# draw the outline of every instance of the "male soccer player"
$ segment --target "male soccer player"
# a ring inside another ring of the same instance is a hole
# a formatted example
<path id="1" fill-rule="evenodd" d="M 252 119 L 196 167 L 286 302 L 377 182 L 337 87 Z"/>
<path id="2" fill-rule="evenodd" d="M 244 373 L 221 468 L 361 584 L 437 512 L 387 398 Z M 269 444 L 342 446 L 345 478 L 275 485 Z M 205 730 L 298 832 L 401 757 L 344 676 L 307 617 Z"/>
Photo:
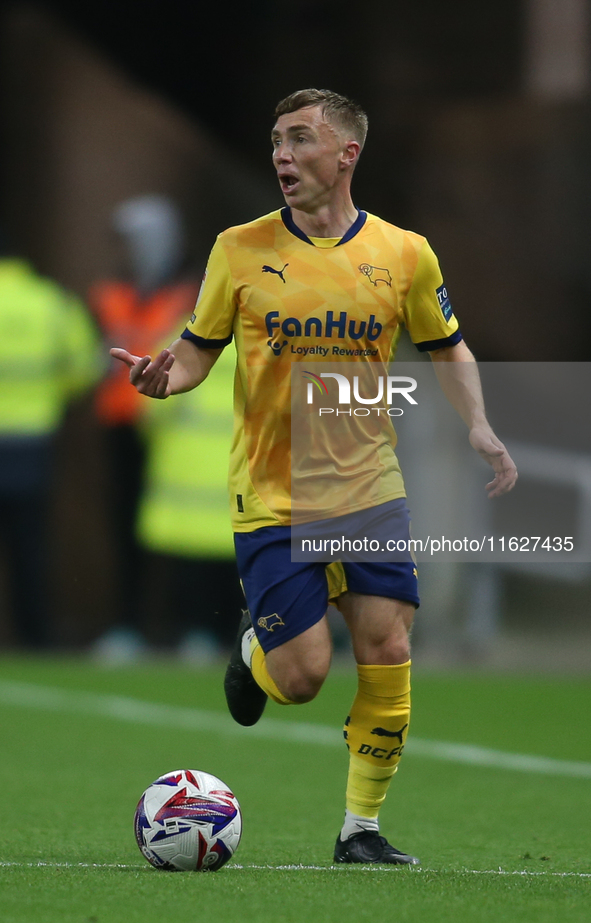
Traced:
<path id="1" fill-rule="evenodd" d="M 229 473 L 238 565 L 248 605 L 225 678 L 226 698 L 234 719 L 248 727 L 260 718 L 268 697 L 281 704 L 304 703 L 315 697 L 328 673 L 332 644 L 325 612 L 329 598 L 336 603 L 350 631 L 358 672 L 358 690 L 344 728 L 349 754 L 345 820 L 335 845 L 334 862 L 415 865 L 419 859 L 393 848 L 379 832 L 378 814 L 404 746 L 410 717 L 410 629 L 418 599 L 413 562 L 297 563 L 291 559 L 290 376 L 292 363 L 302 361 L 305 346 L 322 347 L 323 361 L 388 362 L 402 323 L 419 349 L 428 352 L 437 366 L 454 364 L 455 375 L 440 377 L 447 396 L 467 424 L 471 444 L 491 465 L 495 476 L 487 488 L 491 497 L 512 489 L 517 475 L 512 460 L 487 423 L 474 358 L 464 343 L 447 298 L 437 260 L 425 239 L 355 208 L 350 194 L 351 179 L 365 140 L 368 118 L 356 103 L 331 91 L 311 89 L 295 92 L 277 105 L 272 133 L 273 161 L 286 207 L 218 235 L 195 311 L 182 336 L 154 360 L 116 349 L 111 352 L 129 366 L 131 383 L 142 393 L 159 399 L 194 388 L 204 380 L 223 348 L 235 337 L 238 358 L 235 391 L 236 426 Z M 377 518 L 387 516 L 396 530 L 409 529 L 403 483 L 393 451 L 351 458 L 347 471 L 350 501 L 341 513 L 368 511 Z"/>

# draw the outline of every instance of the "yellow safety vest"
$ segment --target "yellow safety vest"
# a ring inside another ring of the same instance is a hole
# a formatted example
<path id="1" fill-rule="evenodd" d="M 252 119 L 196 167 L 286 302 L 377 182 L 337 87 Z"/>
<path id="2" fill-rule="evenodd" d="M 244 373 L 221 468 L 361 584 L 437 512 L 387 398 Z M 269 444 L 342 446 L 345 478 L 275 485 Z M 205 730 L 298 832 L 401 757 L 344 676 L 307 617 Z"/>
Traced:
<path id="1" fill-rule="evenodd" d="M 82 303 L 55 283 L 38 275 L 28 263 L 17 259 L 0 259 L 0 437 L 42 436 L 50 434 L 59 426 L 67 401 L 99 379 L 100 371 L 100 340 L 94 324 Z"/>
<path id="2" fill-rule="evenodd" d="M 227 488 L 227 475 L 233 423 L 233 382 L 236 359 L 234 347 L 229 345 L 223 352 L 204 383 L 191 392 L 174 396 L 164 401 L 149 401 L 142 421 L 148 452 L 145 487 L 139 510 L 137 530 L 139 541 L 153 551 L 189 557 L 232 557 L 234 552 Z"/>

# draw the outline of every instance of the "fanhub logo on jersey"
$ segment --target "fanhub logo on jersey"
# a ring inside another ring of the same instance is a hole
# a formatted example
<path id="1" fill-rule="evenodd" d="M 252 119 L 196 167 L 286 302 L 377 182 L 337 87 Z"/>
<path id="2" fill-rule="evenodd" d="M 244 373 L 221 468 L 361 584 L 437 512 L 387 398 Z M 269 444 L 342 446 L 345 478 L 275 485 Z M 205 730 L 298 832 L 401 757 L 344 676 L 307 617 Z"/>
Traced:
<path id="1" fill-rule="evenodd" d="M 318 389 L 322 395 L 328 396 L 329 392 L 324 379 L 335 379 L 338 384 L 338 404 L 351 405 L 353 401 L 363 405 L 374 405 L 381 402 L 382 406 L 378 407 L 372 407 L 364 406 L 346 410 L 338 408 L 324 407 L 319 408 L 319 416 L 331 413 L 361 416 L 369 416 L 372 410 L 379 415 L 381 410 L 385 410 L 388 416 L 402 416 L 404 412 L 402 408 L 391 406 L 395 395 L 401 395 L 410 405 L 417 405 L 417 401 L 409 394 L 417 388 L 417 382 L 414 378 L 403 376 L 377 376 L 377 395 L 372 397 L 362 396 L 359 392 L 359 375 L 353 375 L 353 389 L 348 378 L 344 374 L 333 372 L 322 372 L 318 375 L 307 370 L 301 373 L 308 379 L 307 388 L 307 404 L 314 404 L 314 386 Z M 384 398 L 388 408 L 384 407 Z"/>
<path id="2" fill-rule="evenodd" d="M 308 346 L 289 344 L 289 339 L 307 337 L 344 340 L 360 340 L 365 338 L 371 342 L 377 340 L 384 326 L 376 321 L 375 315 L 371 314 L 367 320 L 350 319 L 346 311 L 341 311 L 337 316 L 333 311 L 327 310 L 324 319 L 317 317 L 309 317 L 304 322 L 294 317 L 289 317 L 282 321 L 279 320 L 279 312 L 275 311 L 268 312 L 264 318 L 269 339 L 266 343 L 277 356 L 281 355 L 284 348 L 289 345 L 291 353 L 302 355 L 316 355 L 325 359 L 329 354 L 341 356 L 377 356 L 377 349 L 357 347 L 346 348 L 336 344 L 332 346 L 316 344 Z"/>

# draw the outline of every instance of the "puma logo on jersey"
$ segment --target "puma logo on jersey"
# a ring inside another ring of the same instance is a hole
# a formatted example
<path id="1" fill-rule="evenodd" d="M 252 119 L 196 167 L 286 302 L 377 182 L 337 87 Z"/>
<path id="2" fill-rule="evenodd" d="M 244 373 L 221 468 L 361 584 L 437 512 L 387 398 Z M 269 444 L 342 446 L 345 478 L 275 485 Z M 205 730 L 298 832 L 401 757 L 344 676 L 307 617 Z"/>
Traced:
<path id="1" fill-rule="evenodd" d="M 277 613 L 271 615 L 266 617 L 260 617 L 257 621 L 257 625 L 262 628 L 266 629 L 267 631 L 272 632 L 277 626 L 283 627 L 285 624 L 281 618 Z"/>
<path id="2" fill-rule="evenodd" d="M 392 278 L 389 270 L 364 263 L 358 266 L 358 268 L 361 273 L 366 276 L 373 285 L 377 288 L 378 282 L 383 282 L 390 287 L 392 286 Z"/>
<path id="3" fill-rule="evenodd" d="M 287 262 L 280 271 L 268 265 L 263 265 L 262 270 L 263 273 L 270 273 L 278 275 L 281 279 L 284 284 L 286 283 L 286 279 L 285 279 L 283 274 L 285 270 L 289 264 Z"/>

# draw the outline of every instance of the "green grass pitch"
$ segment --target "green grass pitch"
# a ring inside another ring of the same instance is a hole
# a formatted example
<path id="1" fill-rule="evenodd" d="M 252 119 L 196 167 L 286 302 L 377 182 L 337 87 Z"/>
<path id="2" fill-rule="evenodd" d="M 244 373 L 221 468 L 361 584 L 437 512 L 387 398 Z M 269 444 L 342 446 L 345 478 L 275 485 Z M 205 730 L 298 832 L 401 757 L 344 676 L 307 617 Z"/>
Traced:
<path id="1" fill-rule="evenodd" d="M 332 847 L 341 823 L 347 760 L 337 736 L 355 690 L 354 671 L 336 668 L 316 702 L 298 709 L 271 706 L 255 734 L 233 728 L 224 708 L 221 667 L 198 671 L 171 663 L 152 663 L 132 668 L 102 669 L 85 660 L 0 659 L 1 822 L 0 827 L 0 920 L 4 923 L 226 923 L 341 923 L 351 921 L 517 923 L 591 920 L 591 682 L 587 679 L 414 673 L 412 737 L 382 813 L 381 827 L 393 844 L 422 857 L 421 869 L 331 867 Z M 244 814 L 243 839 L 233 861 L 217 873 L 163 873 L 149 867 L 135 846 L 132 822 L 135 806 L 144 788 L 163 772 L 180 768 L 203 769 L 221 777 L 238 795 Z M 550 759 L 507 769 L 496 760 L 499 752 Z M 445 760 L 431 741 L 486 749 L 452 749 Z"/>

